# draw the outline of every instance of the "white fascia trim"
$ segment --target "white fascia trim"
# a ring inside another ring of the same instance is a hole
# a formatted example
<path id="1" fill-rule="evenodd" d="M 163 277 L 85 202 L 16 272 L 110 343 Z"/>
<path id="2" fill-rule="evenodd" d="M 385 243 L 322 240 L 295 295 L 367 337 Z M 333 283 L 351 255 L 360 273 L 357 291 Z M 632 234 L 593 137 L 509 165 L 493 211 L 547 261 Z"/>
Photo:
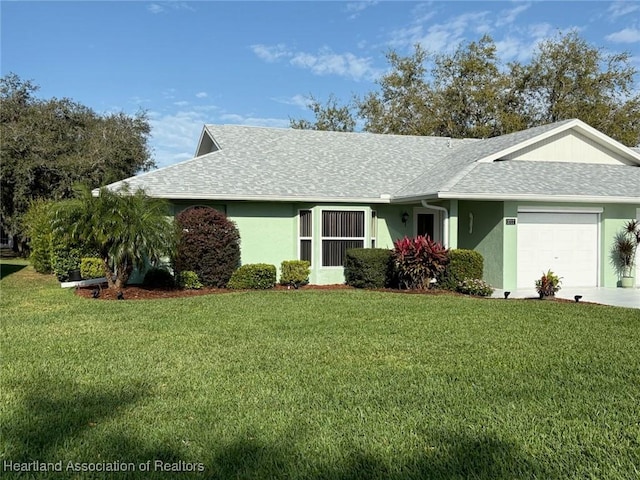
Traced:
<path id="1" fill-rule="evenodd" d="M 494 201 L 517 201 L 540 202 L 583 203 L 629 204 L 640 204 L 640 197 L 623 197 L 601 196 L 560 195 L 513 194 L 509 195 L 495 194 L 461 193 L 445 193 L 438 194 L 438 198 L 445 199 L 477 200 Z"/>
<path id="2" fill-rule="evenodd" d="M 600 207 L 587 207 L 553 206 L 518 206 L 518 213 L 577 213 L 600 214 L 604 212 L 604 208 Z"/>
<path id="3" fill-rule="evenodd" d="M 161 198 L 179 200 L 204 200 L 227 201 L 246 201 L 263 202 L 267 201 L 276 202 L 317 203 L 349 203 L 372 204 L 390 204 L 390 199 L 375 197 L 316 197 L 294 196 L 248 195 L 198 195 L 182 193 L 176 194 L 155 194 L 151 192 L 149 195 L 156 198 Z"/>

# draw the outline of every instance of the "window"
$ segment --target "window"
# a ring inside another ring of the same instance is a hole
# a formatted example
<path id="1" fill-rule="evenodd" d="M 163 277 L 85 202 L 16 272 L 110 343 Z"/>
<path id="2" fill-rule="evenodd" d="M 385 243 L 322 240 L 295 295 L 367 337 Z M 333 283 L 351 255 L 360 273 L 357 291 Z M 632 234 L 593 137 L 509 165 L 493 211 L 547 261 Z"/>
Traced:
<path id="1" fill-rule="evenodd" d="M 311 263 L 312 259 L 312 210 L 299 210 L 299 260 L 305 260 Z"/>
<path id="2" fill-rule="evenodd" d="M 342 266 L 344 262 L 345 253 L 347 249 L 354 248 L 364 248 L 365 242 L 365 218 L 364 211 L 322 211 L 322 266 Z"/>
<path id="3" fill-rule="evenodd" d="M 370 229 L 371 243 L 371 248 L 376 248 L 377 232 L 377 212 L 373 210 L 371 212 L 371 225 Z"/>

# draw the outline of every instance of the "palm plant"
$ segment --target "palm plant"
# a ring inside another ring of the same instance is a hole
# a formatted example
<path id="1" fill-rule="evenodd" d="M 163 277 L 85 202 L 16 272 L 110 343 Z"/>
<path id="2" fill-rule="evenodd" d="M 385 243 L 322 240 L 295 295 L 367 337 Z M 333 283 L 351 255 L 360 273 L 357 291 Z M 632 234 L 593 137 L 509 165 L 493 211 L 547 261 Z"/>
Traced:
<path id="1" fill-rule="evenodd" d="M 81 188 L 76 198 L 60 204 L 54 216 L 53 226 L 55 230 L 85 244 L 98 252 L 103 263 L 104 272 L 110 288 L 120 290 L 127 282 L 135 267 L 141 271 L 150 264 L 155 265 L 164 257 L 172 254 L 175 246 L 175 230 L 169 218 L 168 206 L 165 201 L 149 197 L 141 190 L 131 193 L 127 186 L 118 191 L 101 188 L 98 196 L 93 196 L 88 188 Z"/>
<path id="2" fill-rule="evenodd" d="M 628 220 L 625 224 L 622 231 L 617 234 L 614 240 L 611 252 L 611 260 L 623 277 L 632 277 L 638 248 L 640 245 L 640 222 L 636 220 Z"/>

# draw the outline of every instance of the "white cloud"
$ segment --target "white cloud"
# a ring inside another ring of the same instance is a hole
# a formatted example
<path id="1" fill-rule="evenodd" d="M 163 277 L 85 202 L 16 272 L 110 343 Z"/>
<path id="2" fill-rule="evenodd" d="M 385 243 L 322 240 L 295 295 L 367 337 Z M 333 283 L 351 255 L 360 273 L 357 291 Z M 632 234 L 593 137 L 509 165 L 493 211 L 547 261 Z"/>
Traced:
<path id="1" fill-rule="evenodd" d="M 195 9 L 185 2 L 170 2 L 152 3 L 147 6 L 147 10 L 153 14 L 165 13 L 169 10 L 182 10 L 195 11 Z"/>
<path id="2" fill-rule="evenodd" d="M 199 92 L 194 95 L 198 98 L 207 98 L 208 96 L 209 95 L 205 92 Z"/>
<path id="3" fill-rule="evenodd" d="M 203 125 L 209 121 L 203 113 L 196 111 L 179 111 L 174 113 L 166 114 L 155 112 L 149 112 L 150 123 L 152 128 L 151 135 L 151 143 L 154 149 L 155 157 L 158 167 L 166 166 L 173 163 L 193 157 Z"/>
<path id="4" fill-rule="evenodd" d="M 387 45 L 394 47 L 411 47 L 416 44 L 420 44 L 427 50 L 433 52 L 449 52 L 454 50 L 461 42 L 465 41 L 467 32 L 473 32 L 475 36 L 489 33 L 494 29 L 487 11 L 465 13 L 451 18 L 446 22 L 427 25 L 432 16 L 427 14 L 413 20 L 409 26 L 392 32 L 392 36 Z"/>
<path id="5" fill-rule="evenodd" d="M 496 21 L 495 26 L 500 27 L 512 24 L 520 14 L 527 10 L 531 7 L 531 3 L 524 3 L 526 4 L 521 4 L 511 9 L 501 11 Z"/>
<path id="6" fill-rule="evenodd" d="M 367 79 L 372 81 L 380 74 L 379 70 L 373 67 L 371 57 L 359 57 L 349 52 L 343 53 L 336 53 L 325 47 L 315 54 L 301 51 L 294 52 L 281 44 L 270 46 L 260 44 L 251 46 L 254 53 L 263 60 L 271 63 L 284 59 L 288 59 L 291 65 L 308 70 L 317 75 L 335 75 L 347 77 L 357 80 Z"/>
<path id="7" fill-rule="evenodd" d="M 225 122 L 235 124 L 252 126 L 273 127 L 284 128 L 289 127 L 289 119 L 267 118 L 263 118 L 243 115 L 239 114 L 228 113 L 226 114 L 222 114 L 219 118 Z"/>
<path id="8" fill-rule="evenodd" d="M 165 11 L 165 8 L 161 5 L 154 3 L 152 3 L 148 5 L 147 10 L 153 14 L 157 14 L 161 13 Z"/>
<path id="9" fill-rule="evenodd" d="M 376 5 L 379 1 L 374 0 L 370 1 L 348 2 L 345 7 L 346 12 L 350 13 L 349 19 L 354 19 L 358 17 L 361 12 L 370 7 Z"/>
<path id="10" fill-rule="evenodd" d="M 274 62 L 284 57 L 288 57 L 293 54 L 287 50 L 285 46 L 281 44 L 272 46 L 269 46 L 261 44 L 251 45 L 251 48 L 256 55 L 261 59 L 270 63 Z"/>
<path id="11" fill-rule="evenodd" d="M 299 94 L 297 94 L 292 97 L 286 98 L 272 98 L 272 100 L 282 104 L 295 106 L 305 110 L 308 108 L 309 98 L 310 97 Z"/>
<path id="12" fill-rule="evenodd" d="M 634 2 L 622 1 L 615 2 L 609 7 L 608 12 L 610 14 L 612 21 L 622 16 L 626 16 L 636 11 L 640 10 L 640 4 Z"/>
<path id="13" fill-rule="evenodd" d="M 640 30 L 635 28 L 626 28 L 624 29 L 606 36 L 605 39 L 612 42 L 619 43 L 633 43 L 640 42 Z"/>
<path id="14" fill-rule="evenodd" d="M 179 106 L 185 106 L 189 105 L 189 102 L 187 101 L 178 101 L 174 102 L 174 105 Z"/>

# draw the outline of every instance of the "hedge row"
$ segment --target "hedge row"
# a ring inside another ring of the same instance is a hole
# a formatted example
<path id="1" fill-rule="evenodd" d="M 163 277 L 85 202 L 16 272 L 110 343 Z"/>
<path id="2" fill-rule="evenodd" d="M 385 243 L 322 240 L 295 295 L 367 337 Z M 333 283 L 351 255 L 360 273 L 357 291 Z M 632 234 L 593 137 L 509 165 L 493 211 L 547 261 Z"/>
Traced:
<path id="1" fill-rule="evenodd" d="M 358 288 L 398 288 L 398 282 L 397 271 L 395 267 L 393 251 L 384 249 L 351 249 L 346 251 L 344 270 L 346 284 Z M 453 249 L 448 251 L 448 262 L 444 270 L 436 279 L 436 284 L 439 288 L 471 294 L 484 295 L 490 295 L 493 291 L 489 285 L 485 284 L 479 286 L 478 282 L 468 282 L 482 279 L 484 259 L 478 251 L 463 249 Z"/>

